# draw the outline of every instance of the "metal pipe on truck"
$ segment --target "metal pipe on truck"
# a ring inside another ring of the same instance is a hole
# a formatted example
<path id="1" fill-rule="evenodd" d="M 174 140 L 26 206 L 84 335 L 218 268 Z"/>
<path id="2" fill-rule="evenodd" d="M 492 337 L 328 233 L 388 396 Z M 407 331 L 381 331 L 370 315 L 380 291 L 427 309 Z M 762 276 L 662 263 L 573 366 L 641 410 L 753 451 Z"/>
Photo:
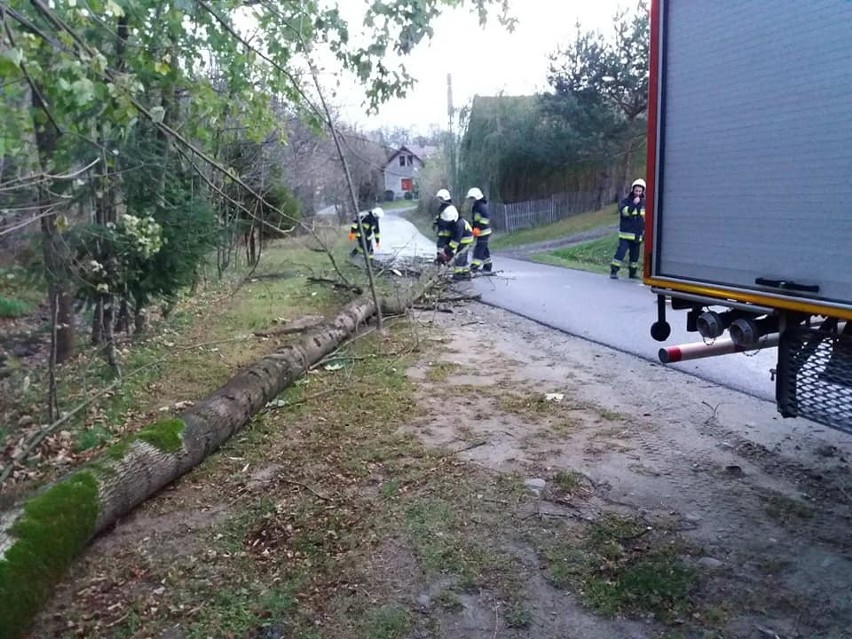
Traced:
<path id="1" fill-rule="evenodd" d="M 740 345 L 730 338 L 718 339 L 711 343 L 699 342 L 660 348 L 658 354 L 661 363 L 667 364 L 728 354 L 759 350 L 778 346 L 780 339 L 780 333 L 775 332 L 759 338 L 758 342 L 748 345 Z M 849 322 L 840 322 L 837 326 L 838 333 L 843 333 L 846 329 Z M 808 325 L 813 328 L 820 326 L 821 322 L 812 322 Z"/>
<path id="2" fill-rule="evenodd" d="M 729 338 L 715 340 L 712 344 L 701 342 L 666 347 L 659 349 L 658 355 L 661 362 L 667 364 L 722 355 L 764 349 L 778 346 L 780 334 L 774 333 L 761 338 L 759 342 L 750 346 L 741 346 L 736 344 Z"/>

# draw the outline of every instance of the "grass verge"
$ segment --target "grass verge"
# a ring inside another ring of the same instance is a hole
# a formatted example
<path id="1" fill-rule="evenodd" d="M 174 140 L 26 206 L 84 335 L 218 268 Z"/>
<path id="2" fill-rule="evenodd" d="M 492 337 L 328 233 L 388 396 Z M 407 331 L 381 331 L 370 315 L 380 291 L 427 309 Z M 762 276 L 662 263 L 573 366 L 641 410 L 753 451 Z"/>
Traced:
<path id="1" fill-rule="evenodd" d="M 256 273 L 240 287 L 236 284 L 248 274 L 241 271 L 226 281 L 212 283 L 196 295 L 184 298 L 168 318 L 155 323 L 143 338 L 120 338 L 119 355 L 125 381 L 95 402 L 37 448 L 26 468 L 16 472 L 13 483 L 21 484 L 12 492 L 22 492 L 67 471 L 68 463 L 78 464 L 144 425 L 156 422 L 201 398 L 225 382 L 238 369 L 249 364 L 299 335 L 271 339 L 255 337 L 252 332 L 277 325 L 306 314 L 327 315 L 347 301 L 351 294 L 332 291 L 331 287 L 309 283 L 309 275 L 331 275 L 327 255 L 312 250 L 307 240 L 300 238 L 278 242 L 269 247 Z M 17 372 L 20 380 L 7 380 L 8 387 L 24 388 L 23 392 L 0 401 L 7 424 L 0 444 L 11 450 L 11 443 L 30 436 L 41 427 L 46 378 L 42 371 L 28 367 Z M 112 371 L 97 353 L 89 350 L 59 369 L 60 406 L 67 411 L 115 380 Z M 355 282 L 361 272 L 347 263 L 345 237 L 334 235 L 331 239 L 338 260 Z"/>
<path id="2" fill-rule="evenodd" d="M 609 273 L 610 267 L 614 253 L 618 245 L 618 233 L 613 233 L 601 238 L 571 247 L 534 255 L 533 259 L 538 262 L 568 268 L 599 273 Z M 642 261 L 640 257 L 639 271 L 642 271 Z"/>
<path id="3" fill-rule="evenodd" d="M 660 621 L 669 622 L 681 620 L 694 611 L 690 596 L 697 584 L 695 570 L 682 559 L 685 549 L 664 529 L 656 530 L 639 520 L 609 513 L 578 535 L 564 529 L 545 545 L 543 553 L 552 583 L 561 588 L 569 588 L 578 593 L 587 604 L 607 616 L 623 614 L 651 614 Z"/>
<path id="4" fill-rule="evenodd" d="M 513 233 L 500 233 L 491 240 L 491 247 L 497 249 L 514 248 L 531 244 L 556 239 L 618 223 L 617 217 L 614 212 L 614 205 L 599 210 L 582 213 L 567 218 L 554 223 L 533 228 L 520 230 Z"/>
<path id="5" fill-rule="evenodd" d="M 422 414 L 415 400 L 415 388 L 404 372 L 414 363 L 422 338 L 410 324 L 390 321 L 384 334 L 367 334 L 338 356 L 346 368 L 314 372 L 282 396 L 282 406 L 256 418 L 254 424 L 185 480 L 184 490 L 171 491 L 158 500 L 157 530 L 144 532 L 150 543 L 131 544 L 117 557 L 91 557 L 93 583 L 105 578 L 126 584 L 119 589 L 88 588 L 85 579 L 74 579 L 70 607 L 61 618 L 45 611 L 44 623 L 59 623 L 83 636 L 96 636 L 108 627 L 115 636 L 133 636 L 141 627 L 148 634 L 179 624 L 185 636 L 337 636 L 390 639 L 433 628 L 445 615 L 464 615 L 461 599 L 484 590 L 492 594 L 506 611 L 505 623 L 521 629 L 530 623 L 530 614 L 518 560 L 505 550 L 502 535 L 508 534 L 504 483 L 474 468 L 460 467 L 455 458 L 427 448 L 397 427 Z M 185 527 L 195 516 L 192 511 L 215 512 L 224 501 L 230 503 L 225 521 L 190 535 Z M 426 614 L 416 608 L 417 592 L 434 592 Z M 151 605 L 152 591 L 168 593 L 168 605 Z M 511 493 L 513 507 L 528 497 L 521 491 Z M 164 511 L 174 513 L 175 528 L 168 528 Z M 37 629 L 50 637 L 50 627 Z"/>

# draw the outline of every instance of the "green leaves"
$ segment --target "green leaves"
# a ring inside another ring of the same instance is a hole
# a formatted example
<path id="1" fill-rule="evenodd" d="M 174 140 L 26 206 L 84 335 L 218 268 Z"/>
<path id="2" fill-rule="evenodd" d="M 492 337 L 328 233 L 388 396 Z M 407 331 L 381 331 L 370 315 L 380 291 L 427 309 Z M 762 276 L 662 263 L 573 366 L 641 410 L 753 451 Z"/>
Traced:
<path id="1" fill-rule="evenodd" d="M 84 107 L 94 98 L 95 87 L 93 82 L 87 78 L 81 78 L 70 84 L 70 91 L 73 95 L 75 106 Z"/>
<path id="2" fill-rule="evenodd" d="M 21 63 L 23 60 L 23 51 L 18 48 L 11 48 L 0 52 L 0 70 L 3 76 L 14 75 L 15 71 L 20 69 Z"/>

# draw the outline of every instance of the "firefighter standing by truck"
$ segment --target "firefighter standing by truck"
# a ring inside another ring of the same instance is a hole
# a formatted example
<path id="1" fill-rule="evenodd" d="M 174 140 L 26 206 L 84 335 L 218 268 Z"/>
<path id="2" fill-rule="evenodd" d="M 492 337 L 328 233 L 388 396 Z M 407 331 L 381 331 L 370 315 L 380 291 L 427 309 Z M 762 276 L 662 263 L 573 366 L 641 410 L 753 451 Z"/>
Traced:
<path id="1" fill-rule="evenodd" d="M 376 207 L 368 211 L 358 213 L 361 220 L 361 226 L 364 232 L 364 237 L 362 238 L 357 218 L 352 222 L 348 236 L 350 241 L 357 239 L 358 243 L 349 254 L 353 257 L 365 251 L 369 259 L 373 259 L 374 248 L 373 247 L 373 241 L 375 241 L 375 249 L 380 250 L 380 231 L 379 220 L 384 214 L 382 207 Z"/>
<path id="2" fill-rule="evenodd" d="M 492 261 L 488 244 L 492 231 L 490 223 L 490 215 L 487 204 L 487 200 L 479 188 L 475 187 L 468 191 L 467 198 L 473 200 L 472 208 L 473 232 L 476 242 L 473 252 L 473 257 L 471 265 L 471 271 L 475 272 L 481 269 L 485 272 L 492 272 Z"/>
<path id="3" fill-rule="evenodd" d="M 619 207 L 620 222 L 619 229 L 619 243 L 611 266 L 610 279 L 618 279 L 618 274 L 625 256 L 629 251 L 629 278 L 638 280 L 638 265 L 644 231 L 645 207 L 645 197 L 646 183 L 642 178 L 633 181 L 631 188 L 631 194 L 620 202 Z"/>

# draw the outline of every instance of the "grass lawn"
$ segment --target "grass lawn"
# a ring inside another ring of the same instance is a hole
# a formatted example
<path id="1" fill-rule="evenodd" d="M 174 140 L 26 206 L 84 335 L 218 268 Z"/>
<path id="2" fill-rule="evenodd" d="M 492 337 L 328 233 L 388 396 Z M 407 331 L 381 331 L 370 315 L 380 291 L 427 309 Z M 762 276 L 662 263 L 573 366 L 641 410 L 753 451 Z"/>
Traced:
<path id="1" fill-rule="evenodd" d="M 551 224 L 506 234 L 502 233 L 494 237 L 491 241 L 491 247 L 496 249 L 503 248 L 512 248 L 543 241 L 551 240 L 617 223 L 618 219 L 614 206 L 608 206 L 599 210 L 578 214 Z"/>
<path id="2" fill-rule="evenodd" d="M 534 255 L 533 260 L 543 263 L 562 267 L 601 273 L 609 273 L 610 265 L 616 248 L 618 244 L 618 233 L 615 232 L 601 238 L 585 243 L 571 247 Z M 642 268 L 642 262 L 640 256 L 640 273 Z"/>

